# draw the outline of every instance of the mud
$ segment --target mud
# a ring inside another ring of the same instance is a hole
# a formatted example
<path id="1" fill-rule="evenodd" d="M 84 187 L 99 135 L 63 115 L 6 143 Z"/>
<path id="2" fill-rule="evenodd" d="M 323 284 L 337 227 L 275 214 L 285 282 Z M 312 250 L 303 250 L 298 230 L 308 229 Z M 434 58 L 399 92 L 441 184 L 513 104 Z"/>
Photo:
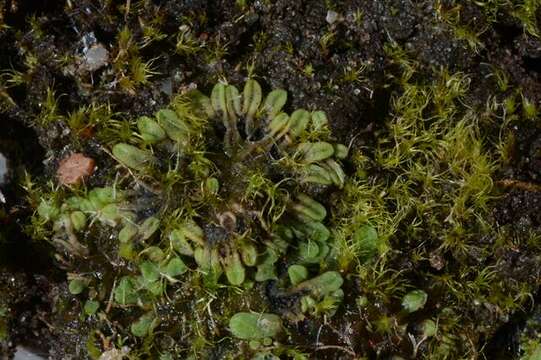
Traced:
<path id="1" fill-rule="evenodd" d="M 444 66 L 450 73 L 463 72 L 472 76 L 469 105 L 485 104 L 493 94 L 500 102 L 520 89 L 522 95 L 538 105 L 541 98 L 541 40 L 524 32 L 519 22 L 502 10 L 492 22 L 478 5 L 468 2 L 461 9 L 460 24 L 469 26 L 479 33 L 480 45 L 473 52 L 466 41 L 457 37 L 451 24 L 438 18 L 436 4 L 449 11 L 455 6 L 453 1 L 360 0 L 346 1 L 247 1 L 248 6 L 243 10 L 233 1 L 132 1 L 131 6 L 142 9 L 137 16 L 125 16 L 125 2 L 103 1 L 48 1 L 12 0 L 0 2 L 8 29 L 0 31 L 0 69 L 20 71 L 25 79 L 6 91 L 15 104 L 0 112 L 0 188 L 6 199 L 0 206 L 0 288 L 3 296 L 0 304 L 8 309 L 9 339 L 0 341 L 0 351 L 8 355 L 18 343 L 47 351 L 52 359 L 85 358 L 81 350 L 86 343 L 90 325 L 79 320 L 77 307 L 67 293 L 65 275 L 55 261 L 50 248 L 31 241 L 25 233 L 25 222 L 35 205 L 29 202 L 21 186 L 26 172 L 36 176 L 53 176 L 58 163 L 68 152 L 81 151 L 98 160 L 98 171 L 90 184 L 99 184 L 109 173 L 112 162 L 91 139 L 75 143 L 65 122 L 54 122 L 45 126 L 39 122 L 48 88 L 53 88 L 59 98 L 57 112 L 64 115 L 90 103 L 107 104 L 121 118 L 150 114 L 168 102 L 168 93 L 192 85 L 205 90 L 224 76 L 232 83 L 241 84 L 250 66 L 266 90 L 282 86 L 290 95 L 288 110 L 300 107 L 327 111 L 335 138 L 370 153 L 370 147 L 376 144 L 388 118 L 391 95 L 396 94 L 401 70 L 388 55 L 385 47 L 395 42 L 413 57 L 420 73 L 430 82 L 436 70 Z M 497 180 L 511 179 L 533 184 L 529 191 L 519 187 L 501 187 L 499 196 L 491 203 L 494 226 L 500 226 L 513 238 L 522 238 L 541 230 L 541 192 L 536 190 L 541 178 L 541 129 L 517 122 L 507 127 L 514 139 L 509 163 L 502 167 Z M 291 327 L 294 341 L 318 359 L 349 359 L 364 352 L 371 358 L 387 358 L 397 353 L 409 354 L 409 346 L 392 338 L 369 333 L 363 328 L 351 295 L 336 319 L 327 324 L 306 320 Z M 84 53 L 84 38 L 92 34 L 96 42 L 109 51 L 109 64 L 117 55 L 118 34 L 126 25 L 139 40 L 142 35 L 140 24 L 159 17 L 159 28 L 166 36 L 140 49 L 140 56 L 146 61 L 152 60 L 155 73 L 149 83 L 132 92 L 113 86 L 116 76 L 107 65 L 83 69 L 77 66 Z M 470 314 L 492 330 L 486 332 L 494 338 L 478 339 L 478 350 L 487 342 L 486 358 L 513 359 L 519 356 L 518 335 L 532 310 L 524 308 L 511 319 L 493 319 L 493 312 Z M 519 241 L 517 246 L 491 255 L 499 258 L 498 267 L 506 278 L 539 283 L 541 255 Z M 188 54 L 175 52 L 176 35 L 180 24 L 188 26 L 200 49 Z M 270 285 L 266 296 L 276 311 L 283 312 L 294 300 L 275 296 Z M 494 66 L 508 74 L 508 88 L 499 90 L 494 77 L 488 75 Z M 480 126 L 488 142 L 499 139 L 498 126 L 488 120 Z M 405 259 L 400 268 L 415 278 L 413 265 Z M 330 5 L 339 16 L 331 25 L 326 20 Z M 77 268 L 86 271 L 104 264 L 90 262 Z M 98 244 L 103 252 L 112 251 L 110 244 Z M 362 288 L 353 286 L 350 291 L 354 294 L 362 293 Z M 7 158 L 8 172 L 3 170 L 2 156 Z M 210 358 L 222 358 L 219 348 Z M 313 348 L 318 341 L 328 347 Z"/>

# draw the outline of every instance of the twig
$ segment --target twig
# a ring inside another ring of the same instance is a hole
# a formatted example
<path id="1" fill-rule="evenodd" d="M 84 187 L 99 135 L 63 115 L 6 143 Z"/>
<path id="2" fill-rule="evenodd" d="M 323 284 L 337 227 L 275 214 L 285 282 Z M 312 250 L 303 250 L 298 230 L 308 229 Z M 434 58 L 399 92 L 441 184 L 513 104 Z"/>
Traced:
<path id="1" fill-rule="evenodd" d="M 112 307 L 113 303 L 114 292 L 116 287 L 116 283 L 117 279 L 115 278 L 113 282 L 113 284 L 109 299 L 108 298 L 108 303 L 105 312 L 108 313 L 109 313 Z"/>
<path id="2" fill-rule="evenodd" d="M 356 357 L 356 353 L 352 350 L 341 346 L 333 345 L 322 345 L 324 346 L 319 346 L 314 350 L 316 351 L 333 349 L 337 350 L 341 350 L 355 357 Z"/>
<path id="3" fill-rule="evenodd" d="M 126 21 L 128 17 L 130 11 L 131 5 L 131 0 L 126 0 L 126 4 L 125 8 L 126 8 L 124 19 Z"/>
<path id="4" fill-rule="evenodd" d="M 529 182 L 519 180 L 509 179 L 506 179 L 495 182 L 497 183 L 495 184 L 504 188 L 514 188 L 526 191 L 533 192 L 541 192 L 541 185 Z"/>

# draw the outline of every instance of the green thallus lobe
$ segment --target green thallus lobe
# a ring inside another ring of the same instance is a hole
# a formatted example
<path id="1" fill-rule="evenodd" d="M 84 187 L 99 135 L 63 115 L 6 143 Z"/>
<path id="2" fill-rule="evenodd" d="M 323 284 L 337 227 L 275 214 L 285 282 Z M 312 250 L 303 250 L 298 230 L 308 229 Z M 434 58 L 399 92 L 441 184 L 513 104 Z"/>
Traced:
<path id="1" fill-rule="evenodd" d="M 324 296 L 340 297 L 342 279 L 339 273 L 328 272 L 310 280 L 309 275 L 329 253 L 331 235 L 325 224 L 327 209 L 310 194 L 313 188 L 328 186 L 342 187 L 346 178 L 339 161 L 347 156 L 347 147 L 332 141 L 325 112 L 299 109 L 289 115 L 282 110 L 287 100 L 287 92 L 280 89 L 272 91 L 264 98 L 260 85 L 254 80 L 247 80 L 242 93 L 234 86 L 221 83 L 215 85 L 209 97 L 195 91 L 178 97 L 171 104 L 171 108 L 159 110 L 154 117 L 144 116 L 136 120 L 137 134 L 129 142 L 112 145 L 111 154 L 124 167 L 128 168 L 133 179 L 89 191 L 66 199 L 61 205 L 45 198 L 37 211 L 42 221 L 53 222 L 55 242 L 83 256 L 90 228 L 99 225 L 118 229 L 119 255 L 137 265 L 141 275 L 122 277 L 116 286 L 114 299 L 119 305 L 145 304 L 150 296 L 158 296 L 165 292 L 165 283 L 175 283 L 188 269 L 186 262 L 192 257 L 209 285 L 222 281 L 223 275 L 230 285 L 241 286 L 247 282 L 277 279 L 276 262 L 283 261 L 290 263 L 291 291 L 305 293 L 311 309 Z M 142 337 L 156 325 L 152 313 L 148 313 L 132 326 L 132 333 Z M 146 204 L 139 198 L 150 199 L 151 208 Z M 90 282 L 79 279 L 76 285 Z M 76 293 L 85 291 L 78 285 Z"/>
<path id="2" fill-rule="evenodd" d="M 296 191 L 301 184 L 344 186 L 345 177 L 338 160 L 347 156 L 347 147 L 326 141 L 306 141 L 326 128 L 328 120 L 322 111 L 309 112 L 303 109 L 295 110 L 290 116 L 281 110 L 287 101 L 287 92 L 280 89 L 271 91 L 264 99 L 260 85 L 254 80 L 248 80 L 241 94 L 235 86 L 220 83 L 214 86 L 210 98 L 198 92 L 190 94 L 195 106 L 194 112 L 208 119 L 215 128 L 223 126 L 224 156 L 215 156 L 215 163 L 220 173 L 241 177 L 260 172 L 264 177 L 287 173 L 294 176 Z M 212 224 L 203 225 L 194 219 L 186 219 L 187 223 L 172 230 L 168 236 L 173 248 L 181 254 L 193 257 L 201 270 L 218 278 L 224 271 L 229 284 L 240 285 L 246 280 L 246 267 L 256 267 L 262 263 L 268 268 L 268 256 L 258 256 L 261 252 L 278 253 L 271 257 L 276 258 L 288 248 L 287 242 L 297 238 L 301 261 L 318 262 L 328 253 L 328 231 L 323 224 L 326 214 L 326 208 L 307 194 L 299 193 L 294 200 L 289 194 L 290 188 L 283 187 L 287 196 L 288 210 L 296 219 L 289 222 L 286 229 L 279 229 L 281 225 L 262 223 L 257 225 L 257 215 L 263 215 L 255 202 L 242 201 L 241 193 L 246 187 L 243 179 L 223 178 L 208 176 L 194 180 L 204 183 L 203 189 L 210 189 L 210 195 L 214 195 L 218 211 L 211 214 Z M 138 131 L 145 144 L 151 144 L 157 147 L 164 143 L 175 143 L 180 155 L 189 158 L 194 130 L 181 114 L 170 109 L 161 109 L 154 118 L 143 116 L 137 120 Z M 150 148 L 121 143 L 113 146 L 112 153 L 119 162 L 135 171 L 144 172 L 157 161 Z M 129 225 L 121 230 L 122 235 L 133 232 L 133 226 Z M 249 229 L 239 230 L 240 224 L 252 224 Z M 259 279 L 267 279 L 262 274 L 265 270 L 259 266 Z M 269 157 L 271 152 L 276 152 L 279 162 Z M 257 240 L 269 243 L 262 249 Z M 285 232 L 286 238 L 276 235 L 280 231 Z M 260 226 L 268 231 L 256 232 Z M 232 174 L 230 169 L 238 170 L 237 174 Z M 220 184 L 227 180 L 233 184 Z M 265 199 L 274 202 L 277 198 Z"/>

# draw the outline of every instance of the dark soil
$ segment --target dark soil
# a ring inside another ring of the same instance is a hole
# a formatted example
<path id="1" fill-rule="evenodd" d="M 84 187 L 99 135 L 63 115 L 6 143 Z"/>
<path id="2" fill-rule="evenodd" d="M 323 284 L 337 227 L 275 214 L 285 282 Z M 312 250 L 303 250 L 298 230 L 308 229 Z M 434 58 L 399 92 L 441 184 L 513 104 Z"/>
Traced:
<path id="1" fill-rule="evenodd" d="M 493 96 L 500 101 L 517 92 L 537 105 L 541 100 L 541 39 L 524 32 L 520 21 L 510 16 L 505 7 L 492 20 L 473 0 L 461 5 L 459 23 L 478 32 L 481 45 L 474 51 L 455 34 L 453 25 L 438 18 L 436 4 L 449 11 L 456 5 L 454 1 L 364 0 L 340 1 L 249 1 L 243 10 L 233 1 L 174 0 L 154 1 L 130 1 L 135 13 L 124 17 L 126 1 L 60 1 L 0 0 L 0 30 L 3 21 L 8 28 L 0 31 L 0 69 L 22 72 L 24 82 L 4 87 L 0 81 L 0 95 L 5 90 L 16 106 L 0 107 L 0 152 L 9 159 L 10 181 L 0 187 L 8 202 L 0 205 L 0 305 L 8 308 L 10 339 L 0 341 L 0 352 L 8 357 L 16 344 L 23 344 L 49 353 L 52 359 L 87 358 L 82 353 L 89 324 L 81 321 L 77 307 L 67 291 L 65 271 L 55 262 L 52 249 L 29 238 L 24 232 L 36 204 L 29 203 L 22 187 L 25 171 L 36 177 L 53 177 L 58 161 L 68 152 L 78 150 L 96 157 L 101 156 L 93 140 L 75 142 L 65 122 L 40 123 L 48 87 L 52 88 L 59 99 L 57 113 L 65 115 L 84 105 L 107 103 L 120 118 L 151 114 L 169 101 L 169 87 L 175 92 L 192 84 L 206 91 L 224 75 L 230 83 L 242 84 L 249 64 L 265 90 L 279 87 L 288 90 L 290 110 L 299 107 L 324 110 L 329 116 L 333 133 L 340 142 L 370 151 L 385 128 L 391 106 L 391 96 L 400 91 L 397 82 L 401 69 L 388 55 L 385 47 L 395 42 L 412 58 L 426 82 L 434 78 L 437 69 L 446 68 L 450 73 L 463 72 L 471 77 L 468 105 L 481 107 Z M 514 180 L 512 185 L 500 186 L 499 195 L 492 203 L 493 225 L 504 227 L 512 238 L 541 232 L 541 129 L 519 121 L 506 128 L 513 139 L 512 158 L 500 168 L 495 181 Z M 361 329 L 354 307 L 355 295 L 329 324 L 308 321 L 298 323 L 292 339 L 304 349 L 317 342 L 350 349 L 369 358 L 387 358 L 410 347 Z M 118 55 L 118 34 L 126 25 L 137 40 L 143 36 L 141 25 L 158 19 L 157 26 L 166 36 L 140 49 L 140 57 L 146 61 L 153 59 L 155 73 L 151 81 L 130 91 L 112 85 L 117 79 L 110 60 Z M 526 307 L 505 321 L 486 318 L 489 337 L 478 340 L 477 347 L 486 359 L 519 359 L 519 335 L 533 310 Z M 500 269 L 508 278 L 538 284 L 541 278 L 540 255 L 519 244 L 515 249 L 497 254 Z M 109 64 L 91 73 L 76 67 L 84 52 L 83 38 L 90 34 L 110 52 Z M 187 25 L 201 48 L 191 53 L 175 53 L 176 35 L 180 25 Z M 317 350 L 310 355 L 318 359 L 353 359 L 352 354 L 331 348 Z M 497 142 L 500 124 L 487 120 L 481 124 L 482 136 L 490 142 Z M 502 91 L 491 74 L 491 68 L 499 68 L 508 75 L 508 88 Z M 108 159 L 100 159 L 99 172 L 92 181 L 99 184 L 107 172 Z M 330 9 L 340 16 L 330 25 L 325 19 Z M 277 309 L 289 307 L 288 299 L 281 298 L 274 305 Z M 346 76 L 362 67 L 362 73 L 353 79 Z M 352 284 L 351 293 L 359 291 L 360 286 Z"/>

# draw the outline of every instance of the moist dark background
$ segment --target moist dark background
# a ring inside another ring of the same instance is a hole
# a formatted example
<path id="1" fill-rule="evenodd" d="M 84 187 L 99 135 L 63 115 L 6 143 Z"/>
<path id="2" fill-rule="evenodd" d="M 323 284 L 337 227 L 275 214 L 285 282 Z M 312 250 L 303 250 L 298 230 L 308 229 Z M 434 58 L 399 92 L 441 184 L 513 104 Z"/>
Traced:
<path id="1" fill-rule="evenodd" d="M 145 8 L 136 15 L 124 16 L 126 2 L 102 1 L 2 0 L 2 23 L 8 27 L 0 33 L 0 69 L 26 73 L 25 83 L 4 89 L 17 105 L 0 111 L 0 151 L 10 159 L 11 181 L 1 188 L 8 198 L 0 217 L 3 256 L 0 286 L 4 300 L 13 309 L 10 317 L 11 343 L 3 343 L 1 351 L 8 354 L 14 343 L 23 343 L 42 349 L 72 349 L 80 340 L 76 332 L 86 330 L 74 324 L 74 331 L 63 337 L 46 324 L 62 323 L 61 315 L 51 313 L 55 297 L 65 292 L 64 274 L 54 266 L 51 250 L 28 239 L 21 230 L 32 209 L 19 185 L 25 170 L 37 176 L 51 176 L 68 140 L 59 126 L 42 127 L 34 120 L 50 86 L 59 94 L 59 113 L 68 114 L 83 104 L 110 103 L 115 111 L 134 116 L 153 112 L 168 102 L 168 88 L 176 89 L 194 82 L 202 89 L 209 89 L 223 73 L 234 83 L 241 83 L 250 63 L 266 89 L 281 87 L 289 91 L 290 107 L 310 106 L 330 113 L 333 133 L 344 144 L 353 140 L 353 148 L 369 148 L 375 144 L 389 116 L 391 97 L 401 92 L 394 79 L 401 70 L 385 52 L 386 44 L 397 43 L 421 69 L 417 76 L 430 83 L 440 68 L 445 68 L 451 73 L 463 72 L 472 78 L 467 104 L 480 109 L 490 97 L 502 93 L 489 69 L 498 68 L 507 73 L 510 93 L 516 91 L 536 105 L 541 98 L 541 43 L 538 37 L 527 32 L 519 19 L 510 15 L 514 9 L 512 2 L 495 9 L 493 3 L 483 6 L 476 2 L 386 0 L 320 1 L 247 1 L 245 8 L 232 1 L 158 1 L 132 2 L 131 6 Z M 541 132 L 538 126 L 515 126 L 507 129 L 515 138 L 512 161 L 499 169 L 496 179 L 513 179 L 533 186 L 503 186 L 491 209 L 494 223 L 511 226 L 520 234 L 538 230 L 541 225 L 540 196 L 537 187 L 541 173 Z M 113 56 L 119 31 L 126 25 L 141 39 L 141 22 L 149 22 L 161 16 L 159 28 L 167 37 L 140 49 L 140 56 L 146 61 L 153 59 L 155 74 L 150 82 L 131 92 L 109 86 L 115 75 L 108 73 L 107 66 L 93 73 L 80 70 L 78 60 L 83 54 L 83 37 L 91 33 Z M 480 352 L 488 359 L 519 358 L 518 337 L 534 310 L 526 309 L 515 314 L 505 323 L 488 323 L 493 335 L 479 343 Z M 537 254 L 521 252 L 506 255 L 510 280 L 538 272 Z M 181 25 L 188 24 L 197 41 L 208 43 L 206 50 L 190 54 L 174 52 L 175 35 Z M 362 81 L 344 81 L 344 72 L 363 66 Z M 475 49 L 455 29 L 468 28 L 479 42 Z M 496 138 L 500 130 L 498 126 L 482 125 L 482 137 Z M 440 13 L 453 14 L 457 6 L 459 15 L 451 20 L 439 18 Z M 211 48 L 217 51 L 222 47 L 227 51 L 213 59 Z M 36 61 L 31 70 L 26 60 L 30 52 Z M 338 14 L 336 21 L 327 21 L 330 9 Z M 533 15 L 534 22 L 541 17 L 538 9 Z M 333 34 L 328 42 L 321 42 L 327 34 Z M 354 21 L 355 14 L 362 16 L 362 21 Z"/>

